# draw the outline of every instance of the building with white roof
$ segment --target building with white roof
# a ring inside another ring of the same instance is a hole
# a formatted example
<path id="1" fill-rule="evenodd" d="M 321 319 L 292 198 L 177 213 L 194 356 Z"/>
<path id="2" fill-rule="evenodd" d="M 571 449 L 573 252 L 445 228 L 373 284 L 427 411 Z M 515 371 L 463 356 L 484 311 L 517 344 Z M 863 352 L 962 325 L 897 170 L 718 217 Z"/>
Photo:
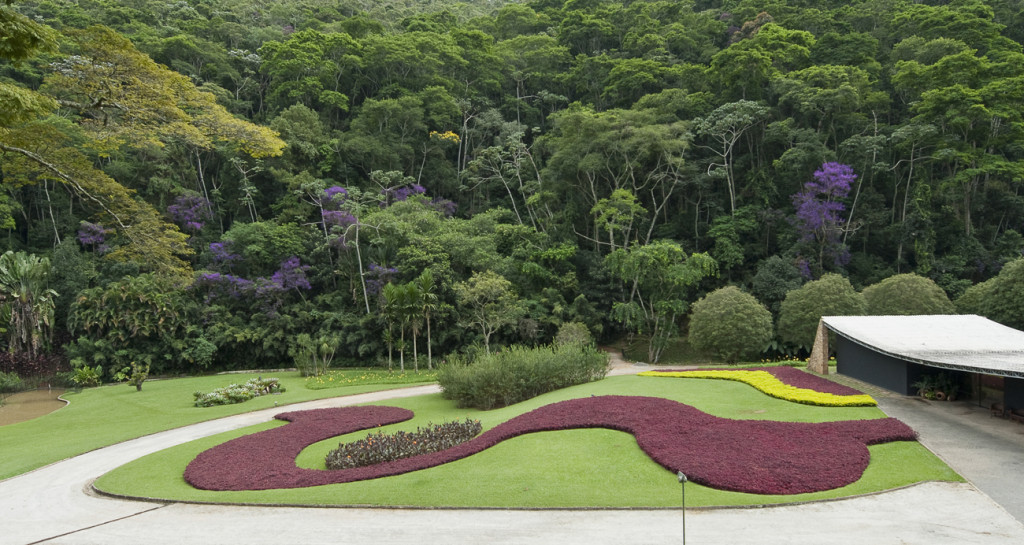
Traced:
<path id="1" fill-rule="evenodd" d="M 1017 330 L 976 315 L 919 315 L 915 316 L 830 316 L 822 318 L 822 324 L 836 334 L 838 372 L 866 382 L 909 395 L 918 392 L 913 385 L 924 376 L 944 370 L 961 378 L 967 391 L 981 402 L 983 397 L 982 382 L 1002 385 L 1005 407 L 1024 409 L 1024 331 Z M 995 381 L 988 377 L 1001 377 Z"/>

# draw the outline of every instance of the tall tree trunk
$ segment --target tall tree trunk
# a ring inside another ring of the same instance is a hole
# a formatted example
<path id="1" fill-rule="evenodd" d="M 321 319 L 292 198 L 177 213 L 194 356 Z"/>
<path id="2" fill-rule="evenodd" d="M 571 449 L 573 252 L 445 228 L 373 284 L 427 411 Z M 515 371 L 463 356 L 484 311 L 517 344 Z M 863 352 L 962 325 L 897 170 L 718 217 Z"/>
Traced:
<path id="1" fill-rule="evenodd" d="M 427 339 L 428 365 L 428 369 L 432 370 L 432 360 L 431 341 L 430 320 L 430 316 L 428 312 L 426 315 Z"/>

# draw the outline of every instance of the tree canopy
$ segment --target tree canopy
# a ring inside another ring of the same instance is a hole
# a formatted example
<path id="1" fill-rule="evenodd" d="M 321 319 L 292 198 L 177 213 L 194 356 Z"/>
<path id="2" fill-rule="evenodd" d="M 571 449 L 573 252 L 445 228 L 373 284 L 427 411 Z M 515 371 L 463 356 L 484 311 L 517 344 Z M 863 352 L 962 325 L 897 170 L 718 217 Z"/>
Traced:
<path id="1" fill-rule="evenodd" d="M 983 0 L 924 3 L 859 0 L 855 2 L 607 0 L 425 1 L 191 0 L 181 2 L 2 0 L 0 14 L 0 226 L 7 231 L 3 249 L 51 259 L 56 337 L 65 340 L 71 308 L 91 309 L 116 289 L 158 290 L 164 281 L 195 317 L 189 345 L 206 368 L 231 368 L 235 359 L 290 357 L 297 334 L 337 340 L 338 360 L 381 360 L 398 345 L 400 358 L 471 350 L 476 341 L 491 346 L 549 343 L 564 324 L 579 322 L 601 340 L 627 334 L 648 336 L 651 361 L 687 324 L 690 303 L 728 284 L 757 296 L 779 322 L 777 349 L 792 352 L 809 343 L 804 330 L 812 315 L 791 308 L 795 290 L 843 281 L 844 297 L 861 289 L 873 307 L 892 313 L 889 285 L 927 284 L 928 300 L 955 299 L 959 307 L 1009 316 L 986 299 L 1024 251 L 1024 34 L 1014 5 Z M 474 319 L 473 283 L 499 278 L 516 300 L 501 323 Z M 112 357 L 98 341 L 110 332 L 76 326 L 63 344 L 83 362 Z M 141 338 L 127 349 L 156 357 L 161 343 Z"/>

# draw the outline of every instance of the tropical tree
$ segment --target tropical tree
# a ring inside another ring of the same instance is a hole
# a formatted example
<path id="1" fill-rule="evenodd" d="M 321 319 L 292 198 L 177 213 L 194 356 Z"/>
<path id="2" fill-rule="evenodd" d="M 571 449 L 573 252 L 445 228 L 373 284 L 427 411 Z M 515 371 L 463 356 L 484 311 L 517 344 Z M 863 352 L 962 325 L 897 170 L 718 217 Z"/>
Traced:
<path id="1" fill-rule="evenodd" d="M 709 164 L 708 173 L 717 177 L 725 177 L 729 197 L 730 213 L 735 215 L 737 194 L 734 170 L 734 159 L 736 146 L 745 132 L 756 125 L 767 120 L 771 114 L 769 108 L 755 101 L 741 100 L 721 106 L 705 117 L 695 121 L 695 130 L 700 134 L 705 135 L 715 143 L 714 147 L 704 146 L 718 158 Z"/>
<path id="2" fill-rule="evenodd" d="M 796 212 L 796 225 L 802 241 L 811 244 L 815 254 L 813 262 L 819 272 L 825 267 L 825 258 L 830 257 L 833 264 L 838 267 L 846 264 L 849 260 L 849 252 L 840 236 L 851 228 L 840 214 L 846 208 L 841 200 L 848 195 L 853 181 L 857 177 L 850 166 L 832 162 L 826 162 L 814 174 L 814 179 L 804 184 L 804 190 L 792 196 Z"/>
<path id="3" fill-rule="evenodd" d="M 514 323 L 525 313 L 525 309 L 513 290 L 511 282 L 494 271 L 485 271 L 472 274 L 468 281 L 455 284 L 456 298 L 463 311 L 463 324 L 480 328 L 486 352 L 490 354 L 490 339 L 500 328 Z"/>
<path id="4" fill-rule="evenodd" d="M 677 319 L 686 313 L 691 291 L 704 279 L 717 274 L 717 262 L 706 253 L 698 253 L 688 256 L 676 242 L 659 240 L 649 244 L 617 249 L 605 258 L 605 264 L 614 277 L 625 283 L 628 294 L 625 300 L 613 303 L 612 317 L 624 325 L 629 331 L 648 336 L 648 359 L 652 364 L 658 361 L 669 340 L 677 335 L 679 327 Z"/>
<path id="5" fill-rule="evenodd" d="M 419 309 L 425 321 L 426 326 L 428 365 L 428 369 L 432 369 L 431 326 L 431 314 L 438 309 L 438 297 L 434 290 L 434 277 L 430 270 L 425 270 L 415 281 L 419 294 Z"/>
<path id="6" fill-rule="evenodd" d="M 7 323 L 8 350 L 15 353 L 25 353 L 32 357 L 36 356 L 49 342 L 57 293 L 46 286 L 51 266 L 49 259 L 22 252 L 6 251 L 0 258 L 0 315 Z"/>

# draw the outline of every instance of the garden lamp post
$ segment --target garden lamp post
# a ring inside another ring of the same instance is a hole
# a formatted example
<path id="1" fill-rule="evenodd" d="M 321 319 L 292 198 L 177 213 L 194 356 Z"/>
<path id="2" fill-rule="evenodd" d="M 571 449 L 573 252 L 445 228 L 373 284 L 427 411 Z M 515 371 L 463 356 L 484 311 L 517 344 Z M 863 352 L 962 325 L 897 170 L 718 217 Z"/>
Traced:
<path id="1" fill-rule="evenodd" d="M 677 474 L 678 480 L 681 485 L 682 489 L 682 527 L 683 531 L 682 534 L 683 538 L 682 541 L 683 545 L 685 545 L 686 540 L 685 535 L 685 484 L 688 480 L 685 474 L 680 470 Z"/>

